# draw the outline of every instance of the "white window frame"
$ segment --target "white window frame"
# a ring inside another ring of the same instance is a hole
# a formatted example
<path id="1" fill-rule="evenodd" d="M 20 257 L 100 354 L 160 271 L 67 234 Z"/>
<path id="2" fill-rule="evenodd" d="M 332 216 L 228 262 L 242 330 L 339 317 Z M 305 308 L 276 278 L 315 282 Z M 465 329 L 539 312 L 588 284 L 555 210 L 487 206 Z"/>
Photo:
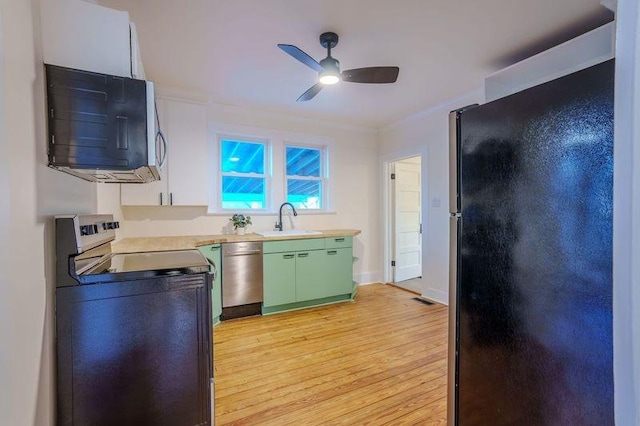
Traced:
<path id="1" fill-rule="evenodd" d="M 237 212 L 260 213 L 269 212 L 271 207 L 271 196 L 272 192 L 271 183 L 271 139 L 248 136 L 244 136 L 239 134 L 217 134 L 217 144 L 218 158 L 216 171 L 218 180 L 216 201 L 217 211 L 222 212 Z M 245 208 L 247 209 L 229 208 L 223 208 L 223 176 L 255 178 L 264 179 L 264 194 L 265 200 L 263 208 L 259 209 Z M 245 143 L 249 143 L 260 144 L 264 146 L 263 170 L 264 174 L 254 173 L 224 172 L 222 170 L 223 161 L 222 152 L 222 144 L 223 140 Z"/>
<path id="2" fill-rule="evenodd" d="M 316 209 L 312 208 L 297 209 L 301 212 L 324 212 L 329 210 L 329 173 L 328 146 L 319 144 L 310 144 L 291 142 L 285 141 L 283 149 L 283 173 L 284 177 L 283 184 L 284 194 L 284 199 L 288 201 L 288 179 L 300 180 L 319 181 L 321 186 L 321 198 L 320 202 L 321 208 Z M 314 149 L 320 151 L 320 177 L 299 176 L 287 174 L 287 148 Z"/>

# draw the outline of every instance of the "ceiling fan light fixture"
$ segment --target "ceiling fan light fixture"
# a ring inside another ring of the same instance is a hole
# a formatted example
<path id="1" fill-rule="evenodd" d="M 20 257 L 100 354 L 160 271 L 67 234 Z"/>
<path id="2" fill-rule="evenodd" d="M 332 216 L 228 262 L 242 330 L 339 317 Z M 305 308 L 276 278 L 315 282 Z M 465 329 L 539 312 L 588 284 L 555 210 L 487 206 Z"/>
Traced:
<path id="1" fill-rule="evenodd" d="M 329 56 L 321 61 L 320 62 L 321 67 L 322 65 L 323 70 L 319 72 L 319 82 L 326 85 L 330 85 L 338 83 L 340 80 L 340 71 L 339 62 L 334 58 Z"/>
<path id="2" fill-rule="evenodd" d="M 319 82 L 326 85 L 332 85 L 337 83 L 340 81 L 339 74 L 328 71 L 325 71 L 320 73 L 319 78 Z"/>

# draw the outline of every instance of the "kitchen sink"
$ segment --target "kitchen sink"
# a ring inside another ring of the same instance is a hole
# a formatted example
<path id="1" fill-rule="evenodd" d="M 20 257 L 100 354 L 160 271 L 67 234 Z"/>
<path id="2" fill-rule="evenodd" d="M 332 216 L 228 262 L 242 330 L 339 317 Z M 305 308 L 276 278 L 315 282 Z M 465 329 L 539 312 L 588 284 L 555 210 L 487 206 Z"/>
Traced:
<path id="1" fill-rule="evenodd" d="M 282 236 L 292 236 L 313 235 L 317 235 L 322 233 L 319 231 L 309 230 L 293 229 L 291 230 L 286 230 L 282 231 L 276 230 L 254 231 L 254 233 L 263 236 L 267 237 Z"/>

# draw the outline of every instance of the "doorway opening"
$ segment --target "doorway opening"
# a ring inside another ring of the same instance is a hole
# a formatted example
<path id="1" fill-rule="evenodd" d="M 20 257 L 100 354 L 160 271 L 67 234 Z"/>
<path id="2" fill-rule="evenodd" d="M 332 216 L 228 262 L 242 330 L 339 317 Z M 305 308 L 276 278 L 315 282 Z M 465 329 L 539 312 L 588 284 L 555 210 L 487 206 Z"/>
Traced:
<path id="1" fill-rule="evenodd" d="M 389 240 L 390 269 L 387 280 L 394 285 L 421 295 L 422 291 L 422 249 L 422 233 L 423 229 L 422 212 L 423 189 L 421 168 L 423 158 L 419 155 L 396 160 L 389 163 L 389 187 L 388 192 L 390 225 L 389 230 Z"/>

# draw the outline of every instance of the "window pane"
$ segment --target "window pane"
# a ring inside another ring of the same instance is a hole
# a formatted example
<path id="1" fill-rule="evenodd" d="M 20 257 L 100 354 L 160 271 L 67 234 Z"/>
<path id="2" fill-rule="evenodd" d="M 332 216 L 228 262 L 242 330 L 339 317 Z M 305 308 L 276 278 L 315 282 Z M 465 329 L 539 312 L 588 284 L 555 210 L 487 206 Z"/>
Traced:
<path id="1" fill-rule="evenodd" d="M 230 140 L 221 140 L 221 167 L 223 172 L 253 173 L 260 174 L 264 174 L 265 145 L 260 143 L 241 142 Z"/>
<path id="2" fill-rule="evenodd" d="M 222 209 L 236 209 L 240 210 L 253 209 L 262 209 L 266 208 L 265 186 L 265 178 L 259 178 L 237 177 L 227 176 L 222 176 Z"/>
<path id="3" fill-rule="evenodd" d="M 321 151 L 318 149 L 291 147 L 286 147 L 286 175 L 291 176 L 320 177 L 321 175 Z"/>
<path id="4" fill-rule="evenodd" d="M 313 180 L 307 180 L 287 179 L 287 201 L 293 204 L 296 208 L 303 209 L 322 209 L 321 194 L 321 181 Z"/>

